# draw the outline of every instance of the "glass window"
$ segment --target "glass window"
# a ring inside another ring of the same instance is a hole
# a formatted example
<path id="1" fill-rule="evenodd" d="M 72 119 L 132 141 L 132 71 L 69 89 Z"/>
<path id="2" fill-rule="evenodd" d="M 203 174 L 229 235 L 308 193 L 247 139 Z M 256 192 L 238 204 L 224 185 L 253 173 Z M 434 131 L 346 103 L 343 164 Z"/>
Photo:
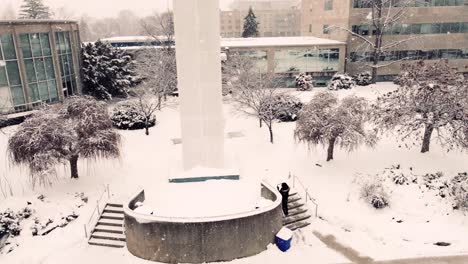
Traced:
<path id="1" fill-rule="evenodd" d="M 7 73 L 9 81 L 11 86 L 16 85 L 21 85 L 21 80 L 19 72 L 18 65 L 16 61 L 7 61 L 6 64 Z"/>
<path id="2" fill-rule="evenodd" d="M 13 39 L 11 34 L 5 34 L 0 36 L 1 44 L 3 52 L 4 58 L 5 60 L 9 60 L 16 59 L 16 53 L 14 44 Z"/>
<path id="3" fill-rule="evenodd" d="M 40 41 L 39 34 L 30 34 L 30 40 L 32 51 L 32 56 L 34 57 L 38 57 L 42 56 L 42 52 L 41 45 Z"/>
<path id="4" fill-rule="evenodd" d="M 8 82 L 6 72 L 6 68 L 2 66 L 0 66 L 0 87 L 10 86 L 8 84 Z"/>
<path id="5" fill-rule="evenodd" d="M 25 60 L 24 60 L 26 68 L 26 73 L 28 81 L 28 83 L 32 83 L 37 81 L 36 76 L 36 74 L 33 59 L 27 59 Z"/>
<path id="6" fill-rule="evenodd" d="M 48 33 L 41 33 L 40 36 L 40 38 L 42 46 L 42 51 L 44 56 L 46 56 L 51 55 L 51 51 L 50 46 L 49 37 Z"/>
<path id="7" fill-rule="evenodd" d="M 333 8 L 333 0 L 325 0 L 324 4 L 324 8 L 327 12 L 327 10 L 332 10 Z"/>
<path id="8" fill-rule="evenodd" d="M 330 25 L 326 24 L 324 25 L 323 26 L 323 34 L 329 34 L 330 32 L 329 26 Z"/>
<path id="9" fill-rule="evenodd" d="M 20 46 L 22 50 L 24 59 L 25 58 L 28 58 L 32 57 L 31 47 L 30 46 L 29 35 L 27 34 L 20 34 Z"/>
<path id="10" fill-rule="evenodd" d="M 48 86 L 47 82 L 41 82 L 39 83 L 38 84 L 38 88 L 40 100 L 46 101 L 49 100 L 49 93 Z"/>
<path id="11" fill-rule="evenodd" d="M 23 91 L 23 90 L 22 86 L 13 86 L 9 88 L 11 89 L 10 90 L 13 98 L 13 102 L 15 106 L 25 104 L 24 96 Z"/>
<path id="12" fill-rule="evenodd" d="M 432 25 L 427 23 L 423 24 L 421 24 L 421 34 L 431 34 L 432 32 Z"/>
<path id="13" fill-rule="evenodd" d="M 58 98 L 58 92 L 56 82 L 55 80 L 52 80 L 48 81 L 48 87 L 50 95 L 51 101 L 55 101 L 56 100 L 53 100 Z"/>
<path id="14" fill-rule="evenodd" d="M 441 33 L 441 24 L 439 23 L 434 23 L 432 24 L 431 25 L 431 34 L 437 34 Z"/>
<path id="15" fill-rule="evenodd" d="M 44 60 L 45 64 L 46 78 L 49 79 L 55 79 L 55 74 L 52 59 L 51 57 L 46 57 Z"/>
<path id="16" fill-rule="evenodd" d="M 44 64 L 44 60 L 41 58 L 34 60 L 35 64 L 36 73 L 38 81 L 41 81 L 46 80 L 46 76 Z"/>
<path id="17" fill-rule="evenodd" d="M 463 22 L 461 26 L 462 26 L 461 32 L 464 33 L 468 33 L 468 22 Z"/>
<path id="18" fill-rule="evenodd" d="M 32 83 L 34 84 L 29 84 L 29 87 L 31 100 L 33 103 L 36 102 L 40 101 L 39 93 L 38 88 L 36 83 Z"/>

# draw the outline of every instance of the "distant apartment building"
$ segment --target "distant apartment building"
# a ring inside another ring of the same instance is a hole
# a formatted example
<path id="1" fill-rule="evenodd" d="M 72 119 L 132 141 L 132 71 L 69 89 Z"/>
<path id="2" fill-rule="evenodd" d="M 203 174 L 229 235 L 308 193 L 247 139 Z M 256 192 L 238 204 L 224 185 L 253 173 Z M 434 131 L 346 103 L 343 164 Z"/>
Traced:
<path id="1" fill-rule="evenodd" d="M 411 0 L 401 20 L 385 32 L 384 42 L 388 43 L 403 40 L 412 37 L 416 38 L 396 47 L 391 51 L 381 56 L 381 60 L 391 65 L 379 69 L 379 80 L 390 80 L 400 72 L 402 64 L 414 62 L 421 59 L 429 61 L 440 59 L 448 59 L 451 66 L 464 73 L 468 73 L 468 0 Z M 368 70 L 368 65 L 371 59 L 371 52 L 362 41 L 343 30 L 329 28 L 334 26 L 344 28 L 373 40 L 372 28 L 368 27 L 371 10 L 365 0 L 302 0 L 302 18 L 301 29 L 302 35 L 339 40 L 347 43 L 347 52 L 346 71 L 352 74 Z"/>
<path id="2" fill-rule="evenodd" d="M 301 22 L 300 1 L 294 0 L 288 1 L 275 1 L 271 2 L 259 1 L 238 1 L 234 2 L 232 11 L 220 11 L 220 19 L 221 33 L 222 37 L 241 37 L 243 29 L 243 25 L 244 19 L 247 14 L 250 7 L 252 8 L 259 24 L 258 29 L 259 33 L 259 37 L 299 36 Z"/>

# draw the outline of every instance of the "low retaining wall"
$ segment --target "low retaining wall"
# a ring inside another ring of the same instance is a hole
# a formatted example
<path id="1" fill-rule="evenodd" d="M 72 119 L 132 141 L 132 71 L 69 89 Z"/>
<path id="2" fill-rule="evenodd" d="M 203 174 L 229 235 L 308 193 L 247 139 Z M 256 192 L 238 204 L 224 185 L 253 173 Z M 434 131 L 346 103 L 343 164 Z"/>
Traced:
<path id="1" fill-rule="evenodd" d="M 134 255 L 144 259 L 168 263 L 198 263 L 220 261 L 228 261 L 233 259 L 255 255 L 265 250 L 269 244 L 274 242 L 274 236 L 282 228 L 282 214 L 280 194 L 266 183 L 262 183 L 261 197 L 274 201 L 269 206 L 242 213 L 217 217 L 197 218 L 175 218 L 138 214 L 132 210 L 136 202 L 145 200 L 144 190 L 140 191 L 129 203 L 124 205 L 126 241 L 128 250 Z"/>

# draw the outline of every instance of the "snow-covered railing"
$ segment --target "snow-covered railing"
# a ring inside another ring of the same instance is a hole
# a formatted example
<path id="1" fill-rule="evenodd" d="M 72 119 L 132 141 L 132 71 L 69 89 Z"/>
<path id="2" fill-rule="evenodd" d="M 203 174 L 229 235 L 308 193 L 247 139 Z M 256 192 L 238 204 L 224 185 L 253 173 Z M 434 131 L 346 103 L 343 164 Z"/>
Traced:
<path id="1" fill-rule="evenodd" d="M 92 233 L 92 225 L 93 227 L 94 223 L 93 219 L 95 219 L 95 217 L 99 218 L 99 217 L 101 213 L 101 207 L 103 211 L 104 210 L 105 204 L 100 207 L 100 205 L 101 201 L 105 201 L 102 199 L 105 197 L 104 194 L 107 193 L 107 200 L 111 199 L 110 198 L 110 190 L 109 185 L 108 183 L 105 187 L 104 191 L 101 194 L 98 200 L 96 200 L 96 206 L 91 214 L 91 215 L 87 223 L 84 224 L 84 227 L 85 237 L 88 238 L 88 231 L 89 229 L 91 231 L 89 234 Z"/>
<path id="2" fill-rule="evenodd" d="M 315 205 L 315 217 L 318 217 L 318 204 L 314 198 L 312 197 L 308 191 L 308 188 L 306 188 L 300 179 L 295 175 L 291 175 L 291 173 L 289 173 L 289 178 L 292 178 L 293 186 L 294 189 L 296 186 L 296 182 L 298 183 L 303 190 L 305 194 L 305 199 L 306 205 L 309 200 Z"/>

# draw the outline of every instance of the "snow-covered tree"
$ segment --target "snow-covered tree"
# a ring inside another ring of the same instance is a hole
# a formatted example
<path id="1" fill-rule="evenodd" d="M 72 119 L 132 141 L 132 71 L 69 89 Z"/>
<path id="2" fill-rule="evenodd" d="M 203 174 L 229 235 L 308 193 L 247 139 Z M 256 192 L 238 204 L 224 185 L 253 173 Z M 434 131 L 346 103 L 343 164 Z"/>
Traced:
<path id="1" fill-rule="evenodd" d="M 145 135 L 149 135 L 149 129 L 152 124 L 155 123 L 155 112 L 159 109 L 161 109 L 161 101 L 158 97 L 158 100 L 154 100 L 154 94 L 149 91 L 145 89 L 139 89 L 135 92 L 138 99 L 136 105 L 138 111 L 144 118 Z"/>
<path id="2" fill-rule="evenodd" d="M 79 22 L 80 35 L 80 39 L 82 42 L 86 42 L 91 41 L 93 40 L 91 36 L 91 32 L 88 24 L 85 17 L 82 17 Z"/>
<path id="3" fill-rule="evenodd" d="M 20 125 L 18 129 L 9 139 L 8 148 L 12 161 L 16 164 L 26 164 L 30 168 L 33 184 L 40 183 L 47 183 L 49 174 L 53 171 L 55 164 L 68 162 L 70 164 L 71 178 L 78 178 L 78 158 L 96 159 L 101 158 L 117 158 L 120 154 L 120 135 L 114 130 L 105 104 L 90 97 L 70 97 L 60 106 L 51 106 L 35 114 Z"/>
<path id="4" fill-rule="evenodd" d="M 330 90 L 335 90 L 350 89 L 354 87 L 356 83 L 352 77 L 345 73 L 337 73 L 332 77 L 328 86 L 329 91 Z"/>
<path id="5" fill-rule="evenodd" d="M 257 19 L 252 9 L 252 7 L 250 7 L 247 15 L 244 19 L 244 23 L 242 37 L 246 38 L 251 37 L 258 37 L 259 33 L 258 32 L 258 28 L 259 22 L 258 24 Z"/>
<path id="6" fill-rule="evenodd" d="M 19 17 L 22 19 L 50 19 L 51 17 L 51 13 L 49 7 L 48 7 L 44 5 L 42 0 L 23 0 L 23 3 L 20 7 L 20 12 Z"/>
<path id="7" fill-rule="evenodd" d="M 305 73 L 301 73 L 295 77 L 296 86 L 297 90 L 302 91 L 307 91 L 312 89 L 313 87 L 312 76 L 308 75 Z"/>
<path id="8" fill-rule="evenodd" d="M 407 11 L 410 4 L 415 0 L 361 0 L 360 4 L 364 7 L 370 8 L 370 12 L 363 23 L 356 28 L 350 29 L 331 26 L 330 29 L 336 28 L 347 31 L 352 37 L 362 42 L 360 52 L 371 52 L 371 62 L 365 65 L 371 68 L 372 82 L 375 83 L 377 78 L 379 68 L 387 67 L 397 61 L 387 62 L 384 61 L 385 55 L 390 55 L 395 49 L 404 44 L 421 37 L 421 35 L 414 36 L 410 36 L 404 39 L 400 38 L 394 39 L 387 33 L 391 31 L 393 26 L 403 23 L 403 21 L 407 16 Z M 400 60 L 405 60 L 410 58 L 403 58 Z"/>
<path id="9" fill-rule="evenodd" d="M 409 140 L 413 145 L 415 140 L 422 140 L 421 153 L 428 153 L 433 132 L 437 132 L 436 137 L 442 145 L 449 150 L 458 147 L 468 149 L 468 87 L 466 79 L 449 66 L 448 61 L 442 60 L 436 63 L 427 64 L 422 61 L 414 65 L 405 65 L 403 71 L 396 81 L 400 86 L 397 90 L 388 93 L 378 98 L 374 108 L 374 118 L 379 128 L 384 132 L 396 128 L 399 135 L 403 141 Z"/>
<path id="10" fill-rule="evenodd" d="M 129 88 L 134 86 L 139 82 L 139 78 L 134 70 L 135 66 L 133 57 L 125 51 L 111 46 L 98 40 L 96 43 L 90 43 L 82 47 L 82 55 L 83 83 L 85 92 L 93 96 L 98 99 L 107 100 L 111 100 L 113 96 L 122 97 L 128 97 Z"/>
<path id="11" fill-rule="evenodd" d="M 359 97 L 352 95 L 346 97 L 340 101 L 334 92 L 321 92 L 314 95 L 311 101 L 305 105 L 299 115 L 295 131 L 295 136 L 296 140 L 312 145 L 320 144 L 327 147 L 327 161 L 333 160 L 334 148 L 337 143 L 342 148 L 348 151 L 353 151 L 357 147 L 363 144 L 370 146 L 375 146 L 377 139 L 375 132 L 365 128 L 367 117 L 368 107 L 368 103 L 365 98 Z"/>
<path id="12" fill-rule="evenodd" d="M 277 117 L 275 110 L 274 103 L 276 96 L 280 94 L 277 89 L 272 89 L 274 80 L 274 75 L 271 73 L 261 73 L 255 66 L 255 62 L 250 58 L 236 54 L 232 54 L 226 66 L 226 72 L 230 75 L 230 79 L 232 84 L 232 99 L 236 104 L 238 111 L 247 115 L 258 118 L 261 127 L 264 122 L 268 128 L 270 136 L 270 142 L 274 143 L 273 130 L 273 124 Z"/>
<path id="13" fill-rule="evenodd" d="M 149 128 L 156 124 L 156 117 L 152 114 L 158 109 L 146 103 L 147 98 L 142 98 L 142 101 L 137 101 L 133 100 L 129 101 L 125 101 L 116 105 L 112 112 L 111 119 L 115 128 L 128 130 L 145 129 L 148 136 L 149 134 Z M 151 109 L 147 108 L 151 107 Z"/>
<path id="14" fill-rule="evenodd" d="M 150 49 L 145 49 L 139 52 L 136 59 L 136 70 L 142 81 L 140 87 L 145 90 L 150 92 L 156 96 L 158 100 L 158 109 L 161 109 L 162 104 L 162 100 L 172 93 L 177 90 L 177 70 L 175 53 L 173 49 L 166 49 L 148 48 Z"/>

